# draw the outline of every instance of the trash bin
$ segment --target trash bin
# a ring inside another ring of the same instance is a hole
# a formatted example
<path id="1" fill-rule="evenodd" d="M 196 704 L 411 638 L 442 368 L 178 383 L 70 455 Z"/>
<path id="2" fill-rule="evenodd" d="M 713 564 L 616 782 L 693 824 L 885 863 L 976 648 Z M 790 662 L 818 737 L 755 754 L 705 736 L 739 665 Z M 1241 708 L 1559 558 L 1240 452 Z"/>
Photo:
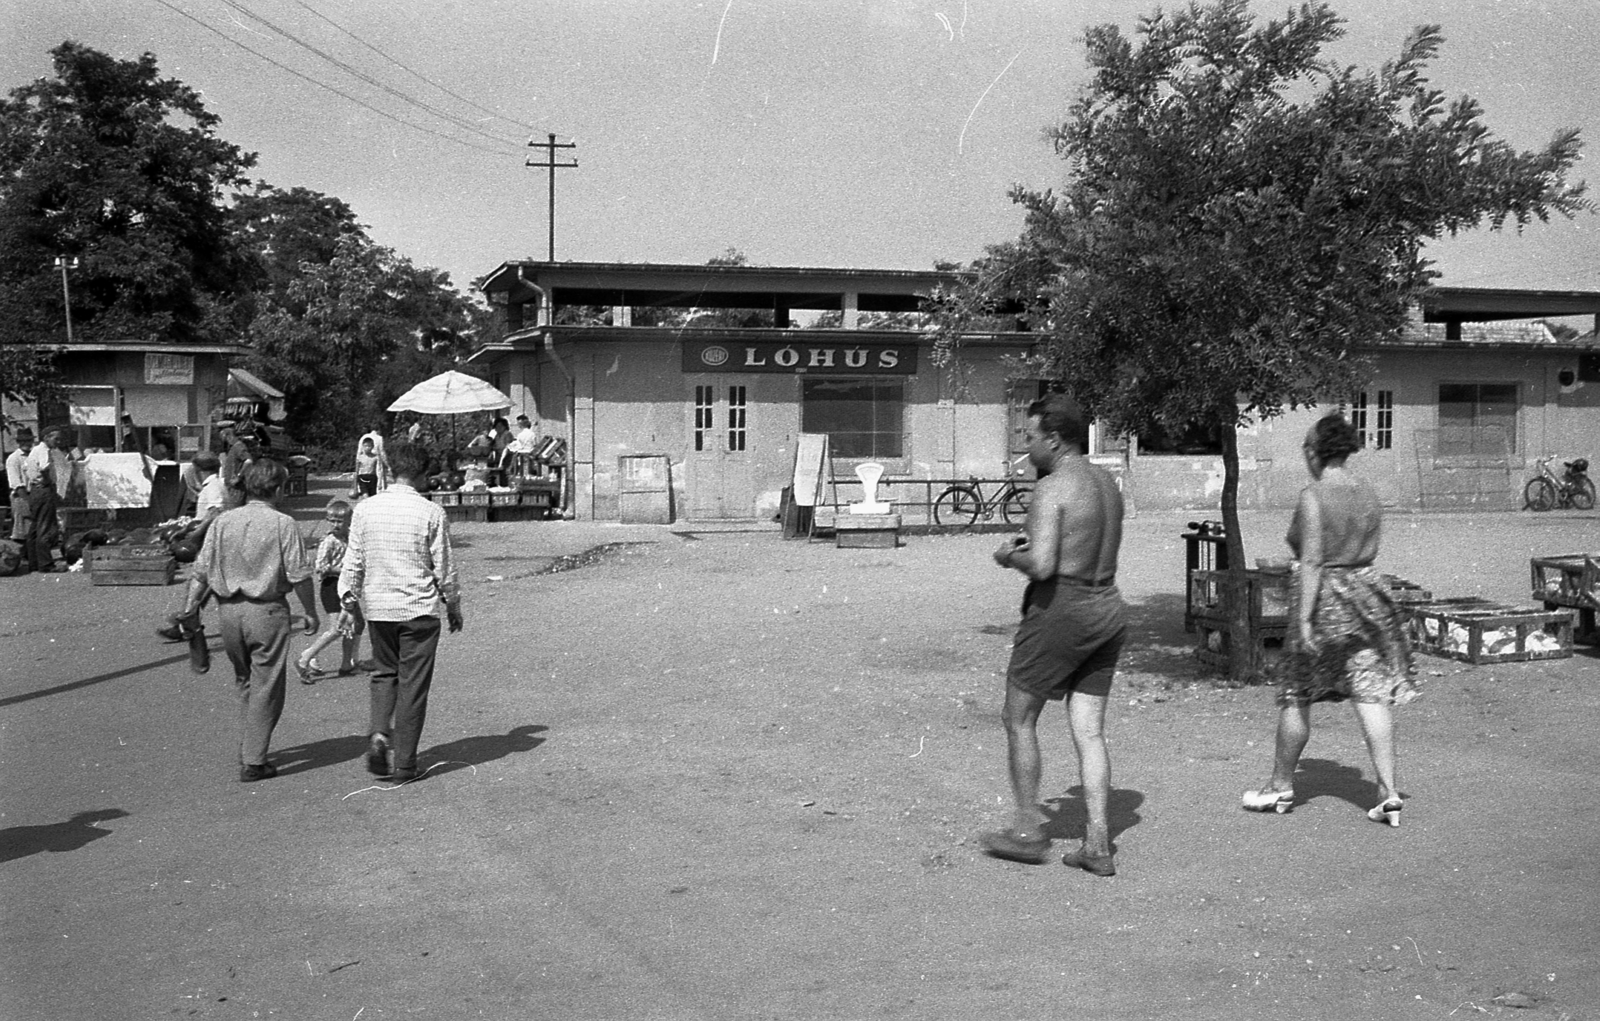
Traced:
<path id="1" fill-rule="evenodd" d="M 669 459 L 665 454 L 624 455 L 618 458 L 619 480 L 619 518 L 622 523 L 641 524 L 670 524 L 673 519 L 671 496 Z"/>

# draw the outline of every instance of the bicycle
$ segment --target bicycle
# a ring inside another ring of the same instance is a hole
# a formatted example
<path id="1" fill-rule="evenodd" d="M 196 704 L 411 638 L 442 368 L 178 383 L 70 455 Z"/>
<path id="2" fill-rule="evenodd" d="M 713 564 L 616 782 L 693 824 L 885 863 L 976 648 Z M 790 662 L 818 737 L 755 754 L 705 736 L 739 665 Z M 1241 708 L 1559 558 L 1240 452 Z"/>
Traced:
<path id="1" fill-rule="evenodd" d="M 1584 457 L 1563 464 L 1566 470 L 1559 478 L 1548 466 L 1555 456 L 1549 455 L 1535 461 L 1539 473 L 1527 483 L 1524 490 L 1524 509 L 1542 512 L 1557 508 L 1592 509 L 1596 502 L 1596 487 L 1587 475 L 1588 461 Z"/>
<path id="2" fill-rule="evenodd" d="M 986 521 L 991 519 L 997 509 L 1006 523 L 1025 521 L 1031 500 L 1032 486 L 1017 482 L 1023 471 L 1015 465 L 1025 459 L 1025 455 L 1013 461 L 1003 462 L 1007 479 L 991 499 L 984 495 L 982 482 L 976 477 L 971 477 L 968 482 L 952 484 L 940 493 L 933 505 L 933 517 L 936 524 L 960 525 L 969 529 L 976 524 L 980 516 Z"/>

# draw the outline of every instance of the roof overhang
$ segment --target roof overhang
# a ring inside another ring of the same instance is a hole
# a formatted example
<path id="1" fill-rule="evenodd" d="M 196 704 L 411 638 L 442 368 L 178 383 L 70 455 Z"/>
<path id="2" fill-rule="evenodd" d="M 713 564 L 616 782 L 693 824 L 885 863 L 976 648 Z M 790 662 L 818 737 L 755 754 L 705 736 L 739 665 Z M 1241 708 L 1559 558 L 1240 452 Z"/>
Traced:
<path id="1" fill-rule="evenodd" d="M 1540 319 L 1579 316 L 1600 316 L 1600 291 L 1552 291 L 1473 287 L 1436 287 L 1421 302 L 1425 321 L 1442 323 Z"/>

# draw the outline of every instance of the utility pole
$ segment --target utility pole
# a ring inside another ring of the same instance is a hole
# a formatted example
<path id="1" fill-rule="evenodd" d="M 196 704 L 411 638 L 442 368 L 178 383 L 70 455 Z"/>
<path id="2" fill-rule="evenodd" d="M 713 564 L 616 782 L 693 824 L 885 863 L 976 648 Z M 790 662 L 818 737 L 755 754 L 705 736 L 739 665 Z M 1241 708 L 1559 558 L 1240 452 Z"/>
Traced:
<path id="1" fill-rule="evenodd" d="M 76 270 L 79 266 L 79 259 L 64 255 L 58 255 L 54 260 L 54 264 L 61 272 L 66 321 L 67 342 L 69 346 L 73 343 L 70 300 L 70 294 L 68 284 L 68 270 Z"/>
<path id="2" fill-rule="evenodd" d="M 555 243 L 555 168 L 576 168 L 578 164 L 575 158 L 568 162 L 556 160 L 556 149 L 576 149 L 576 142 L 557 143 L 555 134 L 551 133 L 545 143 L 531 140 L 526 144 L 530 147 L 546 149 L 545 162 L 537 162 L 531 158 L 525 162 L 525 166 L 547 168 L 549 178 L 549 237 L 548 260 L 554 263 Z"/>

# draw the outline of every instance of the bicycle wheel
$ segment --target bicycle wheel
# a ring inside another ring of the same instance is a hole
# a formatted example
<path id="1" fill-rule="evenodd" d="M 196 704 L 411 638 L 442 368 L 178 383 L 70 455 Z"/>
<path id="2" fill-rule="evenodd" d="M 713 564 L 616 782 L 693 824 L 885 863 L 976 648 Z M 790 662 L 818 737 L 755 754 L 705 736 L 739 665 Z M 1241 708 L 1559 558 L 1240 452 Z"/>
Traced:
<path id="1" fill-rule="evenodd" d="M 1594 483 L 1589 478 L 1585 477 L 1575 482 L 1569 492 L 1568 496 L 1571 506 L 1579 510 L 1589 510 L 1594 508 L 1596 501 L 1596 491 Z"/>
<path id="2" fill-rule="evenodd" d="M 1002 516 L 1005 521 L 1017 523 L 1025 522 L 1032 497 L 1032 488 L 1014 487 L 1004 500 L 1001 507 Z"/>
<path id="3" fill-rule="evenodd" d="M 1554 485 L 1547 479 L 1540 477 L 1529 481 L 1524 489 L 1525 508 L 1538 512 L 1548 511 L 1556 507 L 1557 495 Z"/>
<path id="4" fill-rule="evenodd" d="M 935 523 L 941 525 L 957 525 L 970 528 L 977 520 L 982 508 L 982 502 L 977 490 L 964 486 L 952 486 L 941 493 L 934 503 L 933 514 Z"/>

